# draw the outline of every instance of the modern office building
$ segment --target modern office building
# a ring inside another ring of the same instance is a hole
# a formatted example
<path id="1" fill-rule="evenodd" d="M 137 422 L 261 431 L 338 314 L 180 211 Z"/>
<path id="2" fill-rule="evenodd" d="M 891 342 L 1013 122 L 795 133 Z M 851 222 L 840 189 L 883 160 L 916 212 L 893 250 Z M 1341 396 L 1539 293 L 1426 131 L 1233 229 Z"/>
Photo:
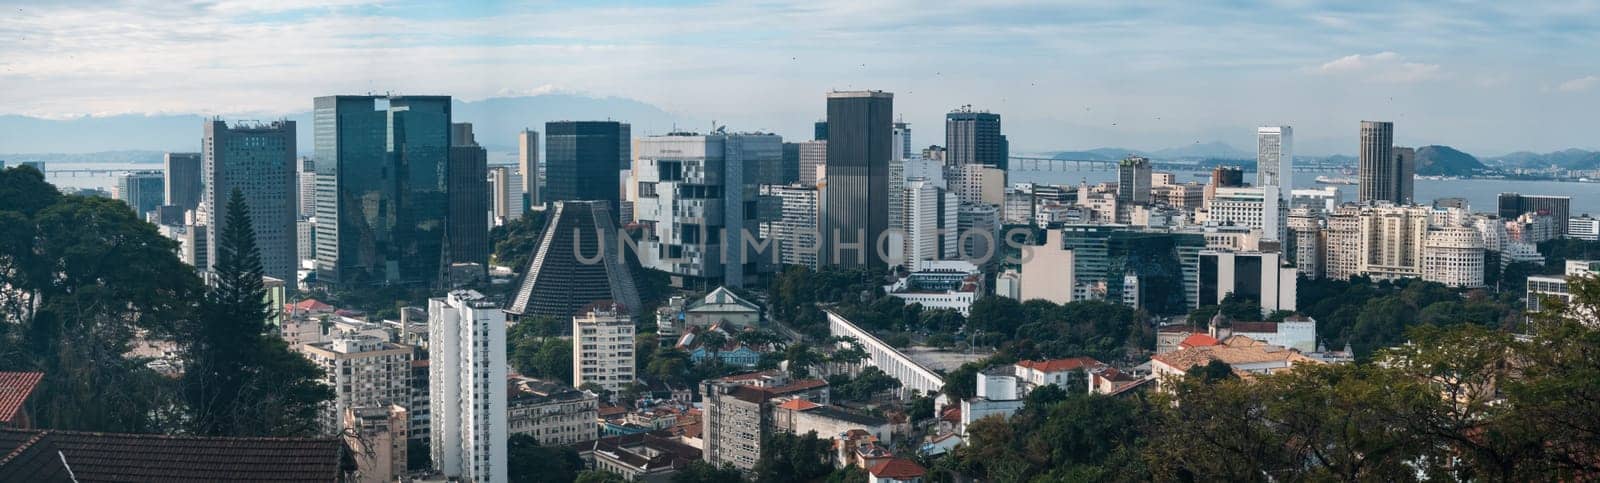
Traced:
<path id="1" fill-rule="evenodd" d="M 1262 240 L 1282 240 L 1285 235 L 1285 219 L 1288 211 L 1278 195 L 1276 186 L 1268 186 L 1259 187 L 1221 188 L 1215 189 L 1215 194 L 1209 205 L 1207 221 L 1247 227 L 1256 232 Z"/>
<path id="2" fill-rule="evenodd" d="M 1045 243 L 1040 246 L 1026 247 L 1018 278 L 1019 288 L 1018 292 L 1020 301 L 1040 299 L 1063 305 L 1074 301 L 1077 282 L 1076 278 L 1074 252 L 1063 245 L 1062 230 L 1046 229 Z"/>
<path id="3" fill-rule="evenodd" d="M 1119 205 L 1147 204 L 1150 200 L 1150 195 L 1152 179 L 1152 169 L 1148 159 L 1140 156 L 1129 156 L 1118 163 L 1118 179 L 1116 195 L 1116 199 Z"/>
<path id="4" fill-rule="evenodd" d="M 163 173 L 151 170 L 129 172 L 117 177 L 114 189 L 114 197 L 128 205 L 140 219 L 144 219 L 146 213 L 154 211 L 164 204 L 165 193 Z"/>
<path id="5" fill-rule="evenodd" d="M 814 132 L 813 141 L 824 141 L 828 140 L 828 122 L 824 120 L 814 122 Z"/>
<path id="6" fill-rule="evenodd" d="M 1568 218 L 1566 236 L 1569 238 L 1592 241 L 1600 240 L 1600 219 L 1595 218 L 1587 215 Z"/>
<path id="7" fill-rule="evenodd" d="M 476 143 L 471 123 L 454 123 L 452 127 L 452 136 L 447 173 L 447 194 L 449 202 L 449 212 L 446 217 L 446 241 L 448 248 L 449 263 L 474 263 L 487 269 L 490 249 L 488 237 L 489 228 L 488 224 L 490 195 L 487 179 L 487 151 Z"/>
<path id="8" fill-rule="evenodd" d="M 782 157 L 779 172 L 779 179 L 777 184 L 791 184 L 799 181 L 800 177 L 800 152 L 798 143 L 790 142 L 784 142 L 782 145 Z"/>
<path id="9" fill-rule="evenodd" d="M 947 113 L 945 127 L 945 162 L 956 167 L 972 164 L 980 164 L 998 168 L 1003 171 L 1008 169 L 1009 148 L 1008 139 L 1002 134 L 1000 114 L 972 110 L 970 106 L 965 106 L 957 110 Z"/>
<path id="10" fill-rule="evenodd" d="M 298 216 L 303 217 L 312 217 L 316 215 L 316 172 L 314 159 L 307 157 L 301 157 L 298 163 L 296 177 Z"/>
<path id="11" fill-rule="evenodd" d="M 326 403 L 319 414 L 324 434 L 338 434 L 342 429 L 343 416 L 348 410 L 365 407 L 383 407 L 394 404 L 409 408 L 411 395 L 410 378 L 410 365 L 413 347 L 392 343 L 371 335 L 349 334 L 330 341 L 296 345 L 295 349 L 323 370 L 322 382 L 334 392 L 334 399 Z"/>
<path id="12" fill-rule="evenodd" d="M 1238 252 L 1222 250 L 1207 250 L 1200 253 L 1197 287 L 1196 307 L 1220 304 L 1228 295 L 1258 303 L 1261 308 L 1263 317 L 1280 310 L 1292 311 L 1296 309 L 1296 297 L 1297 279 L 1295 267 L 1283 267 L 1279 252 Z"/>
<path id="13" fill-rule="evenodd" d="M 1308 208 L 1295 208 L 1290 210 L 1286 222 L 1288 236 L 1285 241 L 1291 245 L 1284 253 L 1292 254 L 1292 260 L 1300 276 L 1312 279 L 1319 279 L 1325 276 L 1325 264 L 1326 234 L 1323 228 L 1323 219 L 1322 212 Z"/>
<path id="14" fill-rule="evenodd" d="M 1234 166 L 1218 166 L 1213 168 L 1203 191 L 1203 203 L 1207 203 L 1215 196 L 1215 189 L 1229 187 L 1243 187 L 1244 185 L 1242 168 Z"/>
<path id="15" fill-rule="evenodd" d="M 507 397 L 506 316 L 497 306 L 475 291 L 450 291 L 446 297 L 429 299 L 429 336 L 430 452 L 434 470 L 446 477 L 464 481 L 497 483 L 506 481 L 508 425 Z"/>
<path id="16" fill-rule="evenodd" d="M 629 309 L 613 301 L 606 300 L 591 303 L 580 309 L 572 319 L 572 367 L 574 384 L 579 387 L 592 383 L 607 391 L 622 391 L 636 382 L 635 325 Z"/>
<path id="17" fill-rule="evenodd" d="M 1571 198 L 1566 196 L 1527 195 L 1511 192 L 1498 194 L 1498 213 L 1501 219 L 1514 220 L 1526 213 L 1533 213 L 1549 216 L 1557 221 L 1555 236 L 1560 237 L 1564 236 L 1568 233 L 1566 220 L 1570 218 Z"/>
<path id="18" fill-rule="evenodd" d="M 819 245 L 818 233 L 819 191 L 814 184 L 797 183 L 788 185 L 764 185 L 760 187 L 760 196 L 775 199 L 777 213 L 761 223 L 761 238 L 773 241 L 778 250 L 780 263 L 784 265 L 797 265 L 815 269 L 817 265 Z"/>
<path id="19" fill-rule="evenodd" d="M 637 157 L 631 174 L 638 184 L 633 218 L 650 233 L 641 243 L 641 265 L 685 278 L 706 280 L 718 285 L 741 286 L 758 281 L 760 273 L 772 271 L 771 254 L 759 252 L 753 247 L 760 233 L 759 186 L 778 182 L 783 146 L 781 137 L 770 133 L 703 134 L 679 133 L 641 138 L 637 144 Z"/>
<path id="20" fill-rule="evenodd" d="M 449 210 L 448 185 L 451 127 L 451 99 L 447 96 L 327 96 L 314 99 L 313 132 L 318 173 L 317 196 L 318 241 L 316 267 L 318 282 L 339 286 L 398 284 L 432 285 L 440 277 Z"/>
<path id="21" fill-rule="evenodd" d="M 542 202 L 567 201 L 607 201 L 613 209 L 623 206 L 621 192 L 621 171 L 629 169 L 631 154 L 631 129 L 629 124 L 612 121 L 559 121 L 545 123 L 545 164 L 547 181 L 542 192 L 538 193 Z"/>
<path id="22" fill-rule="evenodd" d="M 1565 269 L 1562 275 L 1537 275 L 1528 277 L 1526 291 L 1526 303 L 1528 312 L 1536 312 L 1541 310 L 1548 297 L 1563 303 L 1571 303 L 1572 297 L 1567 277 L 1578 277 L 1593 276 L 1600 273 L 1600 261 L 1594 260 L 1568 260 L 1565 265 Z"/>
<path id="23" fill-rule="evenodd" d="M 978 203 L 965 203 L 958 206 L 957 221 L 957 256 L 981 265 L 988 266 L 998 262 L 1000 246 L 1000 211 L 997 205 Z"/>
<path id="24" fill-rule="evenodd" d="M 240 191 L 248 209 L 264 275 L 283 280 L 297 280 L 297 186 L 295 182 L 297 168 L 295 123 L 291 121 L 276 121 L 269 123 L 239 123 L 231 126 L 220 120 L 206 121 L 202 148 L 204 189 L 197 215 L 198 223 L 207 227 L 208 267 L 216 267 L 218 253 L 217 245 L 226 228 L 226 206 L 234 190 Z"/>
<path id="25" fill-rule="evenodd" d="M 913 268 L 918 262 L 928 260 L 956 260 L 959 256 L 957 251 L 960 204 L 955 195 L 944 190 L 937 182 L 922 178 L 911 178 L 904 183 L 903 192 L 904 204 L 903 225 L 898 227 L 904 235 L 903 259 L 900 264 L 908 269 Z"/>
<path id="26" fill-rule="evenodd" d="M 889 201 L 893 94 L 881 91 L 834 91 L 827 95 L 828 135 L 824 197 L 821 218 L 821 229 L 824 247 L 820 262 L 825 265 L 856 266 L 884 266 L 886 262 L 876 249 L 877 241 L 889 227 Z"/>
<path id="27" fill-rule="evenodd" d="M 523 129 L 518 136 L 518 172 L 521 184 L 515 187 L 509 186 L 504 190 L 516 194 L 518 206 L 513 209 L 519 215 L 524 211 L 543 204 L 544 200 L 540 192 L 540 175 L 541 169 L 539 147 L 539 132 L 529 129 Z"/>
<path id="28" fill-rule="evenodd" d="M 1257 161 L 1257 186 L 1278 186 L 1283 194 L 1292 193 L 1293 158 L 1293 131 L 1291 126 L 1262 126 L 1257 129 L 1258 146 Z"/>
<path id="29" fill-rule="evenodd" d="M 201 153 L 164 153 L 164 174 L 165 204 L 178 206 L 185 210 L 197 210 L 201 201 L 204 184 L 204 165 Z"/>
<path id="30" fill-rule="evenodd" d="M 891 159 L 898 161 L 908 159 L 912 157 L 912 146 L 911 135 L 912 131 L 908 123 L 902 121 L 892 122 L 891 151 Z"/>
<path id="31" fill-rule="evenodd" d="M 1416 203 L 1414 192 L 1414 186 L 1416 166 L 1416 156 L 1414 148 L 1406 147 L 1395 147 L 1393 153 L 1397 170 L 1398 192 L 1401 203 L 1409 204 Z"/>
<path id="32" fill-rule="evenodd" d="M 1409 176 L 1411 173 L 1403 173 L 1394 151 L 1392 122 L 1372 121 L 1361 121 L 1358 157 L 1359 187 L 1358 202 L 1387 201 L 1394 203 L 1404 203 L 1401 190 L 1402 176 Z"/>
<path id="33" fill-rule="evenodd" d="M 595 301 L 612 300 L 631 310 L 636 310 L 639 305 L 639 296 L 633 275 L 622 249 L 617 225 L 608 201 L 561 201 L 552 203 L 539 242 L 528 267 L 524 268 L 522 283 L 507 309 L 510 315 L 517 318 L 539 316 L 566 319 L 578 314 L 579 309 Z"/>
<path id="34" fill-rule="evenodd" d="M 814 186 L 822 181 L 822 177 L 826 170 L 828 151 L 826 139 L 816 141 L 806 141 L 797 143 L 798 167 L 798 182 Z"/>
<path id="35" fill-rule="evenodd" d="M 1207 246 L 1205 236 L 1200 233 L 1176 232 L 1107 224 L 1077 224 L 1062 226 L 1062 248 L 1072 250 L 1076 282 L 1073 300 L 1100 299 L 1119 302 L 1127 295 L 1134 295 L 1142 307 L 1156 314 L 1172 314 L 1185 313 L 1196 304 L 1199 252 Z M 1127 277 L 1131 273 L 1137 281 L 1137 287 L 1127 287 Z M 1124 294 L 1125 290 L 1134 290 L 1136 294 Z"/>
<path id="36" fill-rule="evenodd" d="M 515 167 L 502 165 L 488 167 L 491 201 L 492 217 L 496 225 L 502 225 L 520 219 L 524 212 L 524 204 L 525 198 L 521 190 L 525 179 L 521 176 Z"/>

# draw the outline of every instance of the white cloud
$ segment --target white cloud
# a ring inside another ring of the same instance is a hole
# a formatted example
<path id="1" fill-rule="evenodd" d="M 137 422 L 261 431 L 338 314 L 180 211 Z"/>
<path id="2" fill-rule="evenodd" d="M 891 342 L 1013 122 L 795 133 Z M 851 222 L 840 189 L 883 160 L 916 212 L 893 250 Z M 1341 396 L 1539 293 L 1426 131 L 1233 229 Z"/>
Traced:
<path id="1" fill-rule="evenodd" d="M 1563 82 L 1557 86 L 1558 90 L 1564 92 L 1578 92 L 1585 91 L 1597 85 L 1600 85 L 1600 76 L 1590 75 L 1574 79 Z"/>
<path id="2" fill-rule="evenodd" d="M 1371 82 L 1396 83 L 1413 83 L 1436 78 L 1440 72 L 1440 65 L 1415 62 L 1407 62 L 1400 54 L 1390 51 L 1367 55 L 1354 54 L 1326 62 L 1313 69 L 1313 72 L 1324 75 L 1347 76 Z"/>

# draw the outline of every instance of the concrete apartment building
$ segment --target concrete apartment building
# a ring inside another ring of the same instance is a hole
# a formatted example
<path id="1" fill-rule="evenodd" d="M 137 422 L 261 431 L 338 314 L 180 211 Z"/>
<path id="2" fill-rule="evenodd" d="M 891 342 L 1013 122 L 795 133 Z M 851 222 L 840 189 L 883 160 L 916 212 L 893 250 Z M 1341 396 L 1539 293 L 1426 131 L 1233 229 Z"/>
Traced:
<path id="1" fill-rule="evenodd" d="M 410 400 L 410 364 L 413 348 L 366 335 L 351 335 L 330 341 L 298 345 L 293 347 L 324 370 L 323 381 L 334 391 L 335 397 L 321 413 L 323 431 L 327 434 L 334 434 L 345 428 L 340 424 L 346 412 L 354 408 L 383 407 L 393 404 L 408 408 Z"/>
<path id="2" fill-rule="evenodd" d="M 497 483 L 506 481 L 508 424 L 507 398 L 506 321 L 504 312 L 480 293 L 468 290 L 450 291 L 446 297 L 429 299 L 429 318 L 430 452 L 434 470 L 447 477 L 464 481 Z"/>
<path id="3" fill-rule="evenodd" d="M 766 371 L 702 381 L 701 392 L 703 396 L 702 437 L 705 461 L 715 465 L 730 464 L 746 472 L 753 470 L 760 456 L 763 438 L 774 430 L 772 411 L 779 398 L 803 400 L 818 404 L 828 404 L 829 398 L 827 382 L 813 379 L 790 380 L 786 373 L 779 371 Z"/>
<path id="4" fill-rule="evenodd" d="M 613 301 L 599 301 L 584 307 L 572 320 L 573 370 L 573 381 L 579 388 L 591 382 L 609 391 L 621 391 L 636 382 L 635 365 L 635 327 L 631 316 L 625 307 Z"/>

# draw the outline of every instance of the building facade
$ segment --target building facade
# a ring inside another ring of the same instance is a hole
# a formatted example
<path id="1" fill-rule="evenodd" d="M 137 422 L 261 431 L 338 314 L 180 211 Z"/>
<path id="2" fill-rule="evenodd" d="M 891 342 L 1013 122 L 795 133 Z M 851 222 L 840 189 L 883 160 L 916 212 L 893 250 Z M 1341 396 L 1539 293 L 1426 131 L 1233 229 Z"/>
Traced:
<path id="1" fill-rule="evenodd" d="M 1361 121 L 1360 134 L 1360 143 L 1358 153 L 1359 195 L 1358 200 L 1362 202 L 1377 201 L 1387 201 L 1395 203 L 1402 203 L 1400 181 L 1401 171 L 1394 154 L 1393 135 L 1393 122 Z"/>
<path id="2" fill-rule="evenodd" d="M 322 425 L 325 434 L 336 434 L 344 428 L 341 423 L 346 412 L 357 408 L 386 407 L 392 404 L 405 408 L 410 406 L 410 364 L 413 348 L 388 342 L 376 337 L 352 334 L 329 341 L 298 345 L 293 347 L 323 370 L 323 381 L 336 395 L 321 411 Z"/>
<path id="3" fill-rule="evenodd" d="M 622 206 L 621 185 L 621 171 L 628 169 L 631 158 L 631 128 L 629 124 L 612 121 L 556 121 L 545 124 L 545 164 L 547 181 L 542 192 L 538 193 L 541 202 L 566 201 L 607 201 L 614 209 Z"/>
<path id="4" fill-rule="evenodd" d="M 448 177 L 451 137 L 451 99 L 447 96 L 330 96 L 315 98 L 313 133 L 318 172 L 317 197 L 318 238 L 316 270 L 319 282 L 340 286 L 359 286 L 377 284 L 402 284 L 431 285 L 440 278 L 449 209 Z"/>
<path id="5" fill-rule="evenodd" d="M 1196 307 L 1218 305 L 1230 294 L 1239 298 L 1256 302 L 1262 309 L 1262 318 L 1278 310 L 1296 311 L 1297 280 L 1295 267 L 1282 267 L 1280 254 L 1273 252 L 1239 252 L 1216 250 L 1207 250 L 1200 253 L 1197 288 Z"/>
<path id="6" fill-rule="evenodd" d="M 506 185 L 507 196 L 518 206 L 508 208 L 505 212 L 509 215 L 516 213 L 508 219 L 514 219 L 524 211 L 543 204 L 539 183 L 541 169 L 539 147 L 539 132 L 526 128 L 518 133 L 518 168 L 517 172 L 520 177 L 518 186 Z"/>
<path id="7" fill-rule="evenodd" d="M 637 157 L 631 174 L 638 184 L 634 217 L 650 234 L 642 243 L 641 265 L 683 277 L 709 280 L 726 285 L 739 286 L 756 281 L 760 273 L 772 271 L 771 258 L 751 247 L 759 237 L 762 218 L 759 208 L 760 185 L 777 183 L 782 160 L 782 139 L 777 135 L 757 133 L 724 134 L 719 132 L 707 135 L 680 133 L 642 138 L 637 144 Z"/>
<path id="8" fill-rule="evenodd" d="M 249 212 L 264 275 L 283 280 L 297 280 L 297 187 L 294 177 L 297 169 L 295 122 L 277 121 L 261 124 L 236 124 L 231 126 L 220 120 L 206 122 L 203 143 L 203 166 L 204 190 L 196 219 L 207 228 L 207 252 L 210 257 L 207 266 L 214 267 L 217 260 L 217 245 L 226 227 L 226 206 L 233 190 L 241 191 Z"/>
<path id="9" fill-rule="evenodd" d="M 593 440 L 599 437 L 598 414 L 598 397 L 594 394 L 555 382 L 523 377 L 510 382 L 510 394 L 508 398 L 508 434 L 526 434 L 538 440 L 541 446 L 552 447 L 570 445 Z"/>
<path id="10" fill-rule="evenodd" d="M 601 300 L 614 301 L 633 311 L 639 306 L 639 296 L 632 271 L 623 254 L 617 224 L 607 201 L 557 201 L 547 211 L 546 226 L 539 239 L 539 244 L 523 273 L 522 284 L 511 300 L 506 312 L 517 318 L 539 316 L 566 319 L 578 314 L 585 305 Z"/>
<path id="11" fill-rule="evenodd" d="M 889 227 L 889 197 L 890 179 L 889 166 L 892 155 L 892 130 L 893 94 L 881 91 L 835 91 L 827 95 L 828 137 L 821 221 L 823 249 L 819 262 L 823 265 L 860 266 L 883 266 L 887 263 L 875 247 L 879 238 Z"/>
<path id="12" fill-rule="evenodd" d="M 761 223 L 761 237 L 774 243 L 778 251 L 780 264 L 805 266 L 813 269 L 817 268 L 820 245 L 818 226 L 819 192 L 815 185 L 798 183 L 787 185 L 764 185 L 760 187 L 760 195 L 773 200 L 778 212 Z"/>
<path id="13" fill-rule="evenodd" d="M 474 290 L 450 291 L 446 297 L 429 299 L 429 318 L 430 452 L 434 470 L 447 477 L 476 482 L 498 483 L 506 481 L 508 424 L 507 398 L 506 315 L 493 303 Z"/>
<path id="14" fill-rule="evenodd" d="M 447 176 L 447 194 L 449 202 L 449 212 L 446 218 L 447 228 L 446 232 L 449 258 L 449 263 L 474 263 L 487 269 L 490 248 L 488 237 L 488 225 L 490 193 L 488 189 L 487 151 L 476 143 L 471 123 L 454 123 L 452 127 L 452 135 Z"/>
<path id="15" fill-rule="evenodd" d="M 597 301 L 582 309 L 572 318 L 573 374 L 574 385 L 580 387 L 593 383 L 608 391 L 622 391 L 635 383 L 635 325 L 627 309 L 614 301 Z"/>
<path id="16" fill-rule="evenodd" d="M 197 210 L 203 196 L 204 178 L 204 165 L 201 153 L 164 153 L 164 174 L 165 204 L 178 206 L 185 210 Z"/>
<path id="17" fill-rule="evenodd" d="M 1447 226 L 1430 229 L 1424 239 L 1422 279 L 1437 282 L 1453 287 L 1478 288 L 1484 286 L 1485 264 L 1485 247 L 1480 233 L 1473 228 L 1461 226 Z"/>
<path id="18" fill-rule="evenodd" d="M 140 219 L 144 219 L 146 213 L 154 211 L 164 204 L 165 195 L 164 178 L 163 173 L 155 171 L 134 171 L 117 177 L 114 189 L 114 197 L 128 205 Z"/>
<path id="19" fill-rule="evenodd" d="M 1507 220 L 1516 219 L 1527 213 L 1533 213 L 1547 215 L 1559 221 L 1556 225 L 1556 237 L 1567 235 L 1567 220 L 1571 217 L 1570 212 L 1571 198 L 1564 196 L 1524 195 L 1517 193 L 1501 193 L 1498 197 L 1498 213 L 1501 218 Z"/>

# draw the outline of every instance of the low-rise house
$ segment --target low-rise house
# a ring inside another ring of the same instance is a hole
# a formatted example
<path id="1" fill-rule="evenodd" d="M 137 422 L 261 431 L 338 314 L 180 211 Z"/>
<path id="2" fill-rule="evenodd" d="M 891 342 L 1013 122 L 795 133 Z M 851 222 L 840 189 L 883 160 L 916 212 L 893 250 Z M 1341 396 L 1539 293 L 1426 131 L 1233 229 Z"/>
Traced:
<path id="1" fill-rule="evenodd" d="M 663 483 L 671 481 L 674 474 L 689 466 L 691 462 L 702 459 L 702 451 L 670 435 L 659 432 L 637 434 L 607 437 L 581 444 L 577 447 L 580 456 L 591 468 L 623 476 L 625 480 L 634 482 Z"/>
<path id="2" fill-rule="evenodd" d="M 761 310 L 759 306 L 738 296 L 725 287 L 718 287 L 701 299 L 689 304 L 684 312 L 686 325 L 702 327 L 718 324 L 725 324 L 737 328 L 755 327 L 759 325 Z"/>
<path id="3" fill-rule="evenodd" d="M 926 470 L 912 460 L 901 458 L 891 458 L 872 467 L 868 471 L 868 483 L 922 483 Z"/>
<path id="4" fill-rule="evenodd" d="M 1234 335 L 1241 335 L 1273 345 L 1291 348 L 1307 353 L 1316 351 L 1317 344 L 1315 319 L 1306 316 L 1292 315 L 1279 322 L 1232 321 L 1226 324 L 1212 323 L 1209 329 L 1209 335 L 1218 340 L 1223 340 Z M 1212 320 L 1224 317 L 1220 314 Z"/>
<path id="5" fill-rule="evenodd" d="M 29 398 L 44 376 L 43 372 L 0 372 L 0 428 L 25 429 L 31 426 Z"/>
<path id="6" fill-rule="evenodd" d="M 1268 374 L 1289 369 L 1294 365 L 1303 363 L 1320 364 L 1324 362 L 1304 355 L 1298 350 L 1269 344 L 1238 334 L 1220 342 L 1202 334 L 1196 334 L 1184 343 L 1182 349 L 1154 356 L 1151 363 L 1152 374 L 1158 379 L 1158 387 L 1162 387 L 1164 379 L 1182 377 L 1192 368 L 1206 365 L 1214 361 L 1222 362 L 1231 367 L 1234 373 L 1244 377 L 1260 374 Z"/>
<path id="7" fill-rule="evenodd" d="M 837 406 L 819 404 L 800 398 L 785 400 L 775 406 L 773 413 L 774 429 L 796 434 L 802 434 L 815 431 L 819 438 L 840 440 L 854 431 L 863 431 L 873 436 L 880 444 L 889 445 L 893 444 L 893 425 L 886 419 Z"/>
<path id="8" fill-rule="evenodd" d="M 916 263 L 916 269 L 897 278 L 894 283 L 882 287 L 886 294 L 903 300 L 905 304 L 920 304 L 926 309 L 951 309 L 969 316 L 971 305 L 982 292 L 982 271 L 974 263 L 958 260 L 923 260 Z"/>

